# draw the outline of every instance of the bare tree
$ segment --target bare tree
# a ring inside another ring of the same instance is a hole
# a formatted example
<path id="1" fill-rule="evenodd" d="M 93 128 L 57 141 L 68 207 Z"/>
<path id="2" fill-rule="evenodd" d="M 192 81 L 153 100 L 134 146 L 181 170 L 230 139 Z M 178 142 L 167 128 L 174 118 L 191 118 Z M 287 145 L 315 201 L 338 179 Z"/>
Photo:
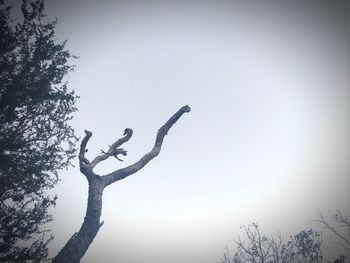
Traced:
<path id="1" fill-rule="evenodd" d="M 242 263 L 246 262 L 261 263 L 297 263 L 302 262 L 319 263 L 324 262 L 321 253 L 321 245 L 322 241 L 321 236 L 318 232 L 314 232 L 311 230 L 304 230 L 295 235 L 290 237 L 288 241 L 284 242 L 280 233 L 275 236 L 268 236 L 261 234 L 258 224 L 254 223 L 250 225 L 240 227 L 244 230 L 245 238 L 243 241 L 239 236 L 235 242 L 237 246 L 236 252 L 232 256 L 227 248 L 220 263 Z"/>
<path id="2" fill-rule="evenodd" d="M 243 226 L 240 228 L 244 229 L 247 240 L 245 243 L 239 236 L 236 242 L 238 247 L 238 251 L 235 256 L 235 261 L 241 262 L 242 260 L 246 260 L 250 262 L 268 262 L 269 259 L 274 258 L 278 262 L 279 255 L 280 249 L 282 243 L 282 239 L 280 235 L 278 235 L 278 239 L 276 240 L 272 237 L 262 236 L 258 227 L 257 223 L 253 223 L 249 226 Z"/>
<path id="3" fill-rule="evenodd" d="M 328 230 L 337 236 L 337 237 L 340 241 L 338 243 L 350 252 L 350 218 L 344 214 L 344 212 L 337 210 L 335 214 L 330 219 L 326 219 L 326 217 L 320 211 L 319 216 L 319 218 L 315 221 L 318 222 Z"/>
<path id="4" fill-rule="evenodd" d="M 125 156 L 128 153 L 123 149 L 119 147 L 130 139 L 133 133 L 132 129 L 126 127 L 123 137 L 112 144 L 107 152 L 102 151 L 102 154 L 94 159 L 90 162 L 85 156 L 87 143 L 92 135 L 91 131 L 85 131 L 85 136 L 81 143 L 79 155 L 80 170 L 85 176 L 88 181 L 89 186 L 88 197 L 88 203 L 85 217 L 82 225 L 79 231 L 72 236 L 61 250 L 52 261 L 54 263 L 60 262 L 69 263 L 77 263 L 83 257 L 89 246 L 93 241 L 103 223 L 100 219 L 102 207 L 102 195 L 105 187 L 115 182 L 123 179 L 137 172 L 160 153 L 164 137 L 170 129 L 185 112 L 190 112 L 191 108 L 187 105 L 179 109 L 158 131 L 153 149 L 142 157 L 140 160 L 131 165 L 102 176 L 96 174 L 93 170 L 100 162 L 112 156 L 117 158 L 120 154 Z"/>

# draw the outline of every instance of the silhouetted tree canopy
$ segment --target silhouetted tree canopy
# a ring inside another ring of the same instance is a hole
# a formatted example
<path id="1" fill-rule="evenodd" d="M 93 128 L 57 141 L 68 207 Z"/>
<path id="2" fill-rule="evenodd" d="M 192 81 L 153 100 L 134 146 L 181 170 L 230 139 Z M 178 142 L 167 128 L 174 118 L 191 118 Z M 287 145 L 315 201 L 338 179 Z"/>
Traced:
<path id="1" fill-rule="evenodd" d="M 301 262 L 320 263 L 326 262 L 343 263 L 350 259 L 348 255 L 350 240 L 350 220 L 348 215 L 343 211 L 337 210 L 334 215 L 326 217 L 324 214 L 320 213 L 316 222 L 320 223 L 323 228 L 334 235 L 337 239 L 336 245 L 343 247 L 346 254 L 337 256 L 339 257 L 330 261 L 328 257 L 322 254 L 322 238 L 320 233 L 312 230 L 302 230 L 297 234 L 286 239 L 282 238 L 281 234 L 275 235 L 266 235 L 261 233 L 257 223 L 253 223 L 250 225 L 241 227 L 244 231 L 244 238 L 239 237 L 235 241 L 236 247 L 233 253 L 227 248 L 220 262 L 221 263 L 242 263 L 246 262 L 267 263 L 276 263 L 280 262 L 287 263 Z"/>
<path id="2" fill-rule="evenodd" d="M 304 230 L 284 241 L 280 234 L 273 236 L 262 234 L 257 224 L 255 223 L 247 226 L 242 226 L 245 236 L 244 240 L 239 237 L 235 242 L 237 247 L 232 256 L 228 248 L 219 263 L 244 263 L 248 262 L 265 263 L 295 263 L 299 262 L 320 263 L 325 262 L 321 250 L 322 239 L 320 233 L 309 230 Z"/>
<path id="3" fill-rule="evenodd" d="M 21 5 L 22 17 L 17 21 L 11 17 L 12 7 L 7 5 L 5 1 L 0 0 L 0 111 L 0 261 L 13 262 L 42 262 L 47 256 L 47 243 L 50 238 L 42 226 L 52 219 L 47 209 L 55 204 L 56 197 L 49 196 L 45 191 L 53 187 L 58 180 L 57 171 L 68 166 L 75 155 L 75 143 L 77 139 L 72 128 L 68 123 L 76 109 L 74 106 L 77 98 L 73 91 L 68 90 L 65 77 L 74 67 L 68 62 L 72 56 L 69 51 L 65 49 L 65 42 L 57 43 L 55 36 L 56 21 L 48 20 L 44 12 L 44 4 L 42 0 L 23 0 Z"/>

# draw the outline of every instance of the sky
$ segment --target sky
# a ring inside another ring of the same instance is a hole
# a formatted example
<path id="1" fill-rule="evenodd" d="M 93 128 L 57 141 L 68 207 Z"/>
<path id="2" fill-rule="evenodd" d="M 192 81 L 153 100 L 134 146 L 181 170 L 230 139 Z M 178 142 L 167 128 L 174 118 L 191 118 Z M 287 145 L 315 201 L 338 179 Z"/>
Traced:
<path id="1" fill-rule="evenodd" d="M 94 133 L 88 145 L 87 157 L 92 159 L 121 136 L 127 126 L 134 130 L 133 138 L 123 147 L 129 152 L 123 163 L 114 159 L 105 161 L 96 168 L 97 173 L 103 175 L 134 162 L 151 149 L 158 128 L 183 105 L 189 104 L 193 110 L 181 118 L 166 136 L 160 155 L 139 172 L 106 188 L 103 198 L 102 220 L 104 224 L 81 262 L 166 263 L 184 262 L 199 263 L 219 262 L 226 245 L 233 250 L 233 240 L 241 233 L 240 226 L 258 222 L 262 232 L 272 234 L 280 231 L 286 237 L 306 228 L 320 229 L 315 221 L 319 210 L 330 216 L 338 208 L 350 213 L 349 169 L 350 129 L 349 89 L 350 53 L 348 19 L 350 9 L 339 1 L 279 1 L 175 1 L 118 1 L 46 0 L 46 11 L 50 17 L 58 17 L 57 36 L 58 41 L 68 39 L 67 48 L 80 57 L 75 63 L 77 68 L 69 77 L 69 85 L 80 97 L 72 124 L 78 136 L 83 137 L 85 128 Z M 50 255 L 54 256 L 74 232 L 78 231 L 85 215 L 88 185 L 75 160 L 75 167 L 60 173 L 61 181 L 52 193 L 58 195 L 57 205 L 53 212 L 55 220 L 50 226 L 55 237 L 50 246 Z M 330 257 L 337 256 L 342 247 L 334 245 L 332 238 L 325 233 L 325 250 Z"/>

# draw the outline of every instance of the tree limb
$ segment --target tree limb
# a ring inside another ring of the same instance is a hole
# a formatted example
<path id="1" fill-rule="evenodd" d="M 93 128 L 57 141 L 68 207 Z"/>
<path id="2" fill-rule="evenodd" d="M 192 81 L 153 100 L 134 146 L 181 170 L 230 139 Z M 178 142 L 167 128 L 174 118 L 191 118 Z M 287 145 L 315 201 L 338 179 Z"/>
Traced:
<path id="1" fill-rule="evenodd" d="M 179 109 L 163 126 L 159 129 L 157 134 L 156 139 L 154 146 L 151 151 L 146 154 L 138 161 L 131 165 L 113 172 L 109 174 L 102 177 L 106 184 L 107 185 L 114 183 L 114 182 L 125 178 L 135 173 L 141 169 L 150 161 L 157 156 L 160 152 L 164 137 L 165 137 L 170 129 L 184 113 L 191 111 L 191 108 L 187 105 Z"/>
<path id="2" fill-rule="evenodd" d="M 87 152 L 86 145 L 87 147 L 87 142 L 88 142 L 92 135 L 92 132 L 85 130 L 85 134 L 86 134 L 82 141 L 80 146 L 79 159 L 80 165 L 85 164 L 90 164 L 89 160 L 86 158 L 85 157 L 85 152 Z"/>
<path id="3" fill-rule="evenodd" d="M 86 177 L 89 181 L 90 180 L 92 172 L 92 169 L 89 161 L 85 156 L 85 152 L 87 152 L 87 151 L 86 147 L 88 142 L 92 135 L 92 132 L 85 130 L 85 136 L 82 141 L 80 147 L 79 155 L 78 158 L 79 158 L 80 170 Z"/>
<path id="4" fill-rule="evenodd" d="M 123 161 L 116 156 L 119 154 L 121 154 L 125 156 L 127 155 L 127 152 L 123 149 L 122 148 L 118 149 L 119 146 L 126 142 L 132 137 L 133 131 L 132 129 L 128 128 L 127 127 L 124 131 L 124 137 L 120 138 L 119 140 L 112 144 L 107 152 L 102 151 L 103 154 L 94 158 L 94 159 L 91 163 L 91 167 L 92 169 L 100 162 L 104 160 L 105 160 L 111 156 L 113 156 L 119 160 L 121 161 Z"/>

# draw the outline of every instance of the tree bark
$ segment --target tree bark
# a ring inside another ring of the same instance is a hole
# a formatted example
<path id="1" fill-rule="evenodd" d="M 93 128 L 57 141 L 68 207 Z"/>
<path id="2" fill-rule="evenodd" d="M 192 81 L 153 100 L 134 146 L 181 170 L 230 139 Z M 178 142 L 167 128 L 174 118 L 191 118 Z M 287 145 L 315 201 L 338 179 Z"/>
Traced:
<path id="1" fill-rule="evenodd" d="M 105 185 L 100 177 L 96 175 L 89 183 L 88 201 L 86 213 L 83 223 L 79 231 L 72 236 L 66 244 L 52 261 L 54 263 L 59 263 L 63 262 L 72 263 L 78 263 L 83 256 L 94 239 L 103 223 L 100 223 L 100 219 L 102 208 L 102 196 Z"/>
<path id="2" fill-rule="evenodd" d="M 154 146 L 151 151 L 146 154 L 138 161 L 131 165 L 106 175 L 100 176 L 94 173 L 93 169 L 99 163 L 112 156 L 120 160 L 117 155 L 121 154 L 125 156 L 127 152 L 123 149 L 119 147 L 130 139 L 133 133 L 132 129 L 128 128 L 124 130 L 124 137 L 112 144 L 107 152 L 102 151 L 102 155 L 98 156 L 91 162 L 85 157 L 86 147 L 88 142 L 92 135 L 90 131 L 85 131 L 86 134 L 81 143 L 79 157 L 80 170 L 86 177 L 89 184 L 88 201 L 86 213 L 83 223 L 79 231 L 72 236 L 52 261 L 54 263 L 78 263 L 83 256 L 94 239 L 103 223 L 100 222 L 102 207 L 102 197 L 104 188 L 109 185 L 130 175 L 135 173 L 141 169 L 151 160 L 157 156 L 160 152 L 164 137 L 170 129 L 185 112 L 190 112 L 191 108 L 187 105 L 178 110 L 158 131 Z"/>

